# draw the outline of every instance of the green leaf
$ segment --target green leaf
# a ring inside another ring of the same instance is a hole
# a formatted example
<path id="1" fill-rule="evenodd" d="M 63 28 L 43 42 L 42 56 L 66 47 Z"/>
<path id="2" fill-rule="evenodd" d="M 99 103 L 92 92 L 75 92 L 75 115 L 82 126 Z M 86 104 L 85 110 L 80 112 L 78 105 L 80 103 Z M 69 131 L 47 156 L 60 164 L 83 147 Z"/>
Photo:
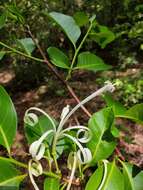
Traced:
<path id="1" fill-rule="evenodd" d="M 4 146 L 7 150 L 10 155 L 10 148 L 12 144 L 16 133 L 17 125 L 17 117 L 15 109 L 13 104 L 9 96 L 5 90 L 1 85 L 0 88 L 0 144 Z"/>
<path id="2" fill-rule="evenodd" d="M 48 177 L 50 178 L 46 178 L 44 182 L 44 190 L 59 190 L 60 184 L 59 179 L 53 178 Z"/>
<path id="3" fill-rule="evenodd" d="M 111 68 L 111 66 L 104 63 L 104 61 L 99 57 L 94 54 L 93 54 L 89 52 L 84 52 L 80 54 L 79 53 L 78 60 L 76 67 L 73 69 L 83 69 L 97 71 L 107 70 Z"/>
<path id="4" fill-rule="evenodd" d="M 106 103 L 108 106 L 113 108 L 114 115 L 116 116 L 120 115 L 124 115 L 127 110 L 126 109 L 121 103 L 117 101 L 112 98 L 111 94 L 107 93 L 103 96 L 103 97 L 106 102 Z"/>
<path id="5" fill-rule="evenodd" d="M 135 190 L 143 190 L 143 171 L 142 171 L 133 179 L 134 181 Z"/>
<path id="6" fill-rule="evenodd" d="M 3 58 L 6 53 L 5 51 L 0 51 L 0 60 L 4 59 Z"/>
<path id="7" fill-rule="evenodd" d="M 131 164 L 120 161 L 123 167 L 124 182 L 126 189 L 127 190 L 135 190 L 134 183 L 132 176 L 132 165 Z"/>
<path id="8" fill-rule="evenodd" d="M 115 117 L 118 117 L 130 119 L 138 123 L 143 124 L 143 103 L 134 105 L 134 106 L 127 110 L 120 102 L 116 101 L 108 94 L 104 95 L 104 98 L 108 106 L 112 107 L 114 112 Z"/>
<path id="9" fill-rule="evenodd" d="M 92 153 L 93 159 L 91 162 L 91 165 L 95 164 L 96 162 L 101 160 L 104 159 L 108 158 L 112 153 L 115 148 L 116 144 L 115 142 L 109 142 L 104 139 L 103 138 L 105 132 L 110 129 L 113 124 L 114 120 L 114 116 L 113 112 L 111 108 L 105 108 L 98 112 L 97 112 L 90 118 L 89 123 L 88 125 L 92 132 L 92 138 L 88 144 L 87 142 L 88 149 L 89 147 Z"/>
<path id="10" fill-rule="evenodd" d="M 24 50 L 28 55 L 32 55 L 31 54 L 34 50 L 35 49 L 35 45 L 32 39 L 30 38 L 26 38 L 22 39 L 19 39 L 17 40 L 18 44 L 22 50 Z"/>
<path id="11" fill-rule="evenodd" d="M 94 190 L 97 190 L 102 181 L 103 176 L 104 172 L 103 166 L 99 166 L 101 167 L 97 167 L 99 168 L 97 169 L 96 170 L 92 175 L 88 181 L 86 185 L 85 190 L 93 190 L 93 186 L 94 188 Z"/>
<path id="12" fill-rule="evenodd" d="M 89 22 L 88 16 L 83 12 L 77 12 L 74 14 L 74 18 L 77 24 L 81 27 L 85 25 Z"/>
<path id="13" fill-rule="evenodd" d="M 94 30 L 90 33 L 90 37 L 95 41 L 102 47 L 100 48 L 105 48 L 106 46 L 107 45 L 113 41 L 114 39 L 115 41 L 115 36 L 113 32 L 107 27 L 106 26 L 98 25 L 96 24 L 95 28 L 92 29 Z"/>
<path id="14" fill-rule="evenodd" d="M 72 43 L 73 43 L 74 47 L 76 43 L 80 36 L 81 32 L 79 26 L 78 26 L 73 18 L 73 17 L 60 13 L 56 12 L 53 12 L 49 13 L 50 17 L 61 27 Z"/>
<path id="15" fill-rule="evenodd" d="M 69 69 L 70 65 L 68 57 L 60 50 L 57 48 L 53 47 L 49 47 L 47 50 L 48 53 L 52 63 L 58 67 L 65 68 L 65 69 Z"/>
<path id="16" fill-rule="evenodd" d="M 115 164 L 115 162 L 111 163 L 108 163 L 107 168 L 108 168 L 108 172 L 107 175 L 106 180 L 102 189 L 103 190 L 122 190 L 126 189 L 124 187 L 124 179 L 122 174 Z"/>
<path id="17" fill-rule="evenodd" d="M 27 176 L 25 175 L 21 175 L 21 173 L 10 163 L 8 161 L 0 160 L 0 187 L 5 187 L 5 189 L 11 186 L 12 187 L 16 190 L 20 189 L 19 188 L 19 185 L 22 180 Z"/>
<path id="18" fill-rule="evenodd" d="M 142 124 L 143 124 L 143 103 L 139 104 L 137 104 L 135 105 L 125 112 L 125 114 L 121 116 L 122 118 L 123 117 L 133 120 Z M 119 116 L 120 118 L 120 114 Z"/>
<path id="19" fill-rule="evenodd" d="M 0 17 L 0 28 L 1 30 L 4 26 L 6 22 L 7 16 L 5 11 Z"/>

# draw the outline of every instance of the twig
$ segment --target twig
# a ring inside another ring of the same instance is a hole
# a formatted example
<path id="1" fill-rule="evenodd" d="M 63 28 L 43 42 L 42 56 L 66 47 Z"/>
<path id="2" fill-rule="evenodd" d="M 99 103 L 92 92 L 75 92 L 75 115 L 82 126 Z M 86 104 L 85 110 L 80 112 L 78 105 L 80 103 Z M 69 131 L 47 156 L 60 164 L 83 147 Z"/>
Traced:
<path id="1" fill-rule="evenodd" d="M 71 96 L 75 99 L 77 103 L 80 103 L 80 100 L 79 99 L 72 88 L 71 87 L 61 76 L 57 71 L 48 60 L 43 51 L 41 47 L 37 41 L 36 42 L 35 38 L 32 33 L 29 26 L 27 26 L 28 32 L 31 37 L 33 41 L 37 47 L 40 53 L 44 60 L 44 63 L 46 63 L 50 69 L 61 82 L 65 85 L 69 92 Z M 87 109 L 83 106 L 81 106 L 82 109 L 88 117 L 91 117 L 91 115 Z"/>

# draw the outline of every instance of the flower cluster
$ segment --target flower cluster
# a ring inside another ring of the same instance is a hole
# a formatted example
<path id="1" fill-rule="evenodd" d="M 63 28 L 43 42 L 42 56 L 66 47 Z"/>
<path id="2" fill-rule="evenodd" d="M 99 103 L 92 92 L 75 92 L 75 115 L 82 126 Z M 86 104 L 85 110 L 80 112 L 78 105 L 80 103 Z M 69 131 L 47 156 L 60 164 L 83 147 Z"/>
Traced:
<path id="1" fill-rule="evenodd" d="M 44 133 L 39 139 L 35 141 L 30 145 L 29 152 L 31 154 L 32 158 L 29 162 L 29 175 L 32 183 L 35 189 L 35 190 L 39 190 L 39 189 L 34 180 L 33 175 L 37 177 L 43 173 L 42 165 L 41 165 L 40 161 L 44 156 L 46 148 L 46 146 L 44 142 L 48 137 L 49 135 L 53 134 L 53 141 L 52 148 L 53 152 L 56 152 L 56 146 L 59 140 L 66 137 L 76 144 L 78 148 L 78 151 L 74 154 L 76 158 L 80 164 L 84 164 L 88 163 L 92 160 L 92 156 L 91 152 L 88 148 L 83 146 L 85 144 L 90 141 L 92 135 L 90 129 L 86 127 L 81 125 L 74 126 L 70 126 L 64 130 L 64 126 L 67 121 L 78 108 L 95 97 L 107 91 L 111 91 L 110 92 L 114 91 L 114 86 L 112 83 L 108 82 L 107 83 L 104 87 L 93 93 L 78 104 L 70 111 L 70 108 L 68 104 L 63 110 L 61 114 L 61 119 L 57 128 L 54 122 L 50 116 L 42 110 L 38 108 L 34 107 L 29 108 L 25 113 L 24 122 L 28 124 L 28 125 L 35 126 L 39 121 L 38 116 L 32 111 L 38 111 L 49 119 L 52 125 L 52 129 L 49 130 Z M 72 130 L 77 130 L 76 137 L 68 133 L 68 132 Z M 55 159 L 54 156 L 53 154 L 53 159 Z"/>

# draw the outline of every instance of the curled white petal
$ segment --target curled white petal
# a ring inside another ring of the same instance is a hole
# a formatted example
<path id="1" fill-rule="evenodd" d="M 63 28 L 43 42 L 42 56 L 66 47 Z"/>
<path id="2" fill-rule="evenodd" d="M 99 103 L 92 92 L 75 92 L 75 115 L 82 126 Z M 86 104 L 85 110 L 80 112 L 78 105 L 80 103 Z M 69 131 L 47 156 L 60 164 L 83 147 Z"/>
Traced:
<path id="1" fill-rule="evenodd" d="M 28 164 L 28 171 L 31 182 L 35 190 L 39 190 L 39 189 L 34 179 L 33 175 L 37 176 L 38 175 L 38 176 L 41 175 L 43 171 L 42 166 L 41 167 L 39 162 L 37 166 L 39 172 L 37 172 L 33 170 L 33 162 L 32 164 L 33 160 L 31 159 Z M 37 174 L 39 173 L 39 175 Z"/>
<path id="2" fill-rule="evenodd" d="M 31 165 L 31 169 L 32 175 L 35 175 L 33 176 L 37 177 L 41 175 L 42 175 L 43 171 L 43 169 L 41 163 L 37 162 L 33 162 Z"/>
<path id="3" fill-rule="evenodd" d="M 38 122 L 38 118 L 36 114 L 32 113 L 28 113 L 26 114 L 25 114 L 24 118 L 24 122 L 29 125 L 32 126 L 36 125 Z"/>
<path id="4" fill-rule="evenodd" d="M 79 160 L 81 164 L 85 164 L 90 162 L 92 160 L 92 156 L 91 151 L 87 148 L 83 148 L 83 149 L 82 153 L 80 149 L 77 151 L 77 155 Z"/>
<path id="5" fill-rule="evenodd" d="M 50 130 L 46 132 L 38 139 L 40 140 L 35 141 L 30 145 L 29 152 L 32 156 L 34 159 L 39 160 L 44 156 L 45 150 L 45 146 L 42 142 L 47 138 L 47 136 L 54 132 L 53 130 Z"/>
<path id="6" fill-rule="evenodd" d="M 88 128 L 84 126 L 80 125 L 78 126 L 72 126 L 65 129 L 60 132 L 62 133 L 59 133 L 59 136 L 63 135 L 62 134 L 71 130 L 75 130 L 78 129 L 77 133 L 76 137 L 77 136 L 78 141 L 82 143 L 86 143 L 90 141 L 92 136 L 91 130 Z"/>
<path id="7" fill-rule="evenodd" d="M 74 137 L 68 134 L 65 134 L 64 132 L 63 136 L 67 137 L 73 141 L 79 148 L 79 149 L 77 153 L 77 155 L 81 164 L 85 164 L 90 162 L 92 160 L 92 156 L 91 151 L 87 148 L 83 148 L 83 147 L 78 140 Z M 82 153 L 82 157 L 81 155 Z"/>
<path id="8" fill-rule="evenodd" d="M 66 117 L 69 112 L 69 110 L 70 106 L 68 104 L 67 106 L 63 108 L 61 115 L 61 120 L 62 120 Z"/>
<path id="9" fill-rule="evenodd" d="M 78 141 L 82 143 L 86 143 L 90 141 L 91 139 L 91 132 L 87 127 L 85 131 L 85 129 L 79 129 L 77 132 L 77 137 Z M 82 134 L 82 137 L 79 136 Z"/>
<path id="10" fill-rule="evenodd" d="M 31 111 L 38 111 L 39 112 L 48 118 L 50 121 L 55 132 L 56 130 L 56 126 L 52 118 L 45 112 L 41 109 L 40 108 L 32 107 L 30 108 L 25 112 L 25 116 L 23 117 L 25 118 L 29 116 L 29 114 L 37 115 L 33 113 L 28 113 Z M 28 121 L 26 120 L 24 119 L 25 120 L 23 121 Z M 35 117 L 35 116 L 34 115 L 34 117 Z"/>

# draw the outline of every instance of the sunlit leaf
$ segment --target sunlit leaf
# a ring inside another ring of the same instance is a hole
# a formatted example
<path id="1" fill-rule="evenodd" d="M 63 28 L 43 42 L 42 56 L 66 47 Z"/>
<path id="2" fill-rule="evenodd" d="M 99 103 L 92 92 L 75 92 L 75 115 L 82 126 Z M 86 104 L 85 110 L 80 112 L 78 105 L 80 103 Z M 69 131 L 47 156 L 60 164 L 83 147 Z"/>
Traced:
<path id="1" fill-rule="evenodd" d="M 103 190 L 125 190 L 126 188 L 125 189 L 126 185 L 124 188 L 124 180 L 123 175 L 115 164 L 114 160 L 112 163 L 108 163 L 107 168 L 108 166 L 108 171 L 107 175 L 106 180 L 102 189 Z"/>
<path id="2" fill-rule="evenodd" d="M 44 182 L 44 190 L 59 190 L 60 185 L 59 180 L 60 179 L 52 178 L 48 177 L 50 178 L 46 178 Z"/>
<path id="3" fill-rule="evenodd" d="M 96 170 L 91 176 L 86 185 L 85 190 L 93 190 L 93 186 L 94 188 L 94 190 L 97 190 L 102 181 L 103 176 L 104 172 L 103 166 L 99 166 L 101 167 L 97 167 L 99 168 L 97 169 Z"/>
<path id="4" fill-rule="evenodd" d="M 9 96 L 5 90 L 1 85 L 0 88 L 0 144 L 4 146 L 10 154 L 10 148 L 12 144 L 16 133 L 17 125 L 17 117 L 15 109 L 13 104 Z"/>
<path id="5" fill-rule="evenodd" d="M 114 141 L 109 142 L 104 139 L 103 138 L 105 132 L 110 129 L 113 124 L 114 120 L 114 116 L 113 112 L 111 108 L 105 108 L 100 111 L 93 114 L 89 121 L 89 123 L 88 125 L 92 132 L 92 138 L 88 144 L 87 145 L 90 149 L 92 153 L 93 159 L 91 163 L 91 164 L 95 164 L 96 162 L 101 160 L 104 159 L 108 158 L 112 153 L 115 148 L 116 144 Z"/>
<path id="6" fill-rule="evenodd" d="M 81 32 L 79 26 L 78 26 L 73 18 L 73 17 L 60 13 L 56 12 L 52 12 L 49 14 L 52 19 L 61 27 L 72 43 L 73 43 L 74 47 L 76 43 L 80 36 Z"/>
<path id="7" fill-rule="evenodd" d="M 0 190 L 2 187 L 2 189 L 4 188 L 5 190 L 9 188 L 10 190 L 10 188 L 16 190 L 20 189 L 19 188 L 19 185 L 22 180 L 27 176 L 25 175 L 21 175 L 21 173 L 10 163 L 8 161 L 0 160 Z"/>

